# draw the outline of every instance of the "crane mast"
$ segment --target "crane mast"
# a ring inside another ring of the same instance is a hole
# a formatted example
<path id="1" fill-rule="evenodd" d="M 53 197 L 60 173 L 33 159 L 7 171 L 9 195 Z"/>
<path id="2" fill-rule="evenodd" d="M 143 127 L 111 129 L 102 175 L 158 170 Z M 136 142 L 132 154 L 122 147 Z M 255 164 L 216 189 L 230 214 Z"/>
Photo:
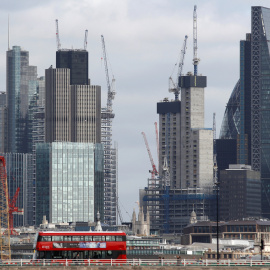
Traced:
<path id="1" fill-rule="evenodd" d="M 154 124 L 155 126 L 156 140 L 157 153 L 158 167 L 159 169 L 159 143 L 158 130 L 158 126 L 156 121 Z"/>
<path id="2" fill-rule="evenodd" d="M 197 14 L 196 9 L 197 11 L 197 7 L 195 4 L 194 8 L 193 17 L 193 58 L 194 72 L 194 76 L 197 76 L 198 70 L 198 65 L 200 60 L 197 56 L 197 48 L 198 50 L 197 43 Z"/>
<path id="3" fill-rule="evenodd" d="M 56 36 L 57 50 L 60 50 L 61 48 L 61 46 L 59 34 L 58 19 L 56 19 Z"/>
<path id="4" fill-rule="evenodd" d="M 169 82 L 169 92 L 173 92 L 175 95 L 175 100 L 179 100 L 179 94 L 181 89 L 179 85 L 180 77 L 181 77 L 184 64 L 184 60 L 186 52 L 187 44 L 187 42 L 188 36 L 186 35 L 182 46 L 180 59 L 178 68 L 177 77 L 176 83 L 174 83 L 174 82 L 171 76 L 170 75 Z"/>
<path id="5" fill-rule="evenodd" d="M 84 45 L 84 50 L 87 50 L 87 40 L 88 34 L 88 30 L 85 30 L 85 34 Z"/>
<path id="6" fill-rule="evenodd" d="M 147 150 L 150 160 L 152 166 L 152 170 L 148 171 L 151 173 L 151 178 L 154 179 L 156 174 L 157 176 L 158 174 L 158 172 L 154 163 L 150 149 L 148 143 L 146 136 L 144 132 L 140 133 L 143 135 L 144 140 Z"/>
<path id="7" fill-rule="evenodd" d="M 213 113 L 213 175 L 214 177 L 213 182 L 216 183 L 218 182 L 217 172 L 218 168 L 217 164 L 217 160 L 216 156 L 217 158 L 216 143 L 216 121 L 215 117 L 216 115 L 217 114 Z"/>
<path id="8" fill-rule="evenodd" d="M 102 45 L 103 49 L 103 53 L 105 69 L 107 85 L 108 90 L 107 99 L 107 107 L 108 111 L 112 112 L 112 100 L 114 99 L 116 92 L 114 90 L 114 86 L 115 80 L 113 77 L 112 82 L 111 84 L 110 82 L 109 73 L 108 71 L 107 56 L 105 44 L 105 41 L 103 35 L 101 35 Z"/>

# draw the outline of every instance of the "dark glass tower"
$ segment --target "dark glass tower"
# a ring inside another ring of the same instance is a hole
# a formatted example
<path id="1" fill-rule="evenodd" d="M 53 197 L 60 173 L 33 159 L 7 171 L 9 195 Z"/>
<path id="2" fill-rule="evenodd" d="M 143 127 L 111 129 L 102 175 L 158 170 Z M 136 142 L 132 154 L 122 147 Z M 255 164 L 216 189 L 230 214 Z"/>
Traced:
<path id="1" fill-rule="evenodd" d="M 269 44 L 270 36 L 270 9 L 268 8 L 255 6 L 257 7 L 252 7 L 252 25 L 251 48 L 251 126 L 252 124 L 251 131 L 252 136 L 251 139 L 252 148 L 251 156 L 252 166 L 254 170 L 261 172 L 262 192 L 262 216 L 270 218 L 270 101 L 270 42 Z"/>
<path id="2" fill-rule="evenodd" d="M 228 107 L 232 103 L 230 99 L 226 108 L 221 130 L 220 139 L 237 138 L 237 163 L 252 164 L 252 169 L 260 172 L 261 176 L 262 208 L 261 212 L 263 217 L 270 218 L 270 101 L 270 28 L 270 8 L 256 6 L 251 9 L 251 34 L 247 34 L 246 40 L 240 42 L 240 79 L 232 94 L 235 98 L 235 106 Z"/>
<path id="3" fill-rule="evenodd" d="M 58 50 L 56 53 L 56 68 L 69 68 L 70 70 L 70 85 L 87 85 L 89 84 L 88 75 L 88 52 L 85 50 Z"/>
<path id="4" fill-rule="evenodd" d="M 6 73 L 7 71 L 6 80 L 7 102 L 8 139 L 8 152 L 17 153 L 28 153 L 32 151 L 32 144 L 30 139 L 32 135 L 29 126 L 29 122 L 31 122 L 31 115 L 29 111 L 33 105 L 33 101 L 35 100 L 35 96 L 37 85 L 37 66 L 29 66 L 29 52 L 21 50 L 20 46 L 13 46 L 12 50 L 8 50 L 6 56 Z"/>

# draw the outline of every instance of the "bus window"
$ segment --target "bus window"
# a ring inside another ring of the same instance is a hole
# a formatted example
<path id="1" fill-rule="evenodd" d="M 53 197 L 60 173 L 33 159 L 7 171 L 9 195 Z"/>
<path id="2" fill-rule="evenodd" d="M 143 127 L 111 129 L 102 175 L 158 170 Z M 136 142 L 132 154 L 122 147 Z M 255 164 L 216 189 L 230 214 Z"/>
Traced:
<path id="1" fill-rule="evenodd" d="M 84 236 L 72 236 L 72 241 L 84 241 Z"/>
<path id="2" fill-rule="evenodd" d="M 85 236 L 85 241 L 92 241 L 92 236 L 88 235 L 89 236 Z"/>
<path id="3" fill-rule="evenodd" d="M 52 241 L 63 241 L 63 236 L 52 236 Z"/>
<path id="4" fill-rule="evenodd" d="M 64 241 L 68 241 L 68 242 L 72 241 L 72 236 L 68 235 L 64 236 Z"/>
<path id="5" fill-rule="evenodd" d="M 108 236 L 107 234 L 106 239 L 106 241 L 115 241 L 115 236 Z"/>
<path id="6" fill-rule="evenodd" d="M 122 236 L 116 236 L 116 241 L 123 241 L 123 240 Z"/>
<path id="7" fill-rule="evenodd" d="M 105 241 L 105 236 L 93 236 L 93 241 Z"/>
<path id="8" fill-rule="evenodd" d="M 46 241 L 51 242 L 51 236 L 42 236 L 40 241 L 43 242 L 48 242 Z"/>

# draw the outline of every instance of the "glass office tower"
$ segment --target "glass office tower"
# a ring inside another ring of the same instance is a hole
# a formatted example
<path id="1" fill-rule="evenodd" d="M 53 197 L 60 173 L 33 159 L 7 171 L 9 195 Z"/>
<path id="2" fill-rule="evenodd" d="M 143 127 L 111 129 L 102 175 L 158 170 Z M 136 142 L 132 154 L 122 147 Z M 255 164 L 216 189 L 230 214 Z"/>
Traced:
<path id="1" fill-rule="evenodd" d="M 37 224 L 41 223 L 42 216 L 46 215 L 51 223 L 83 221 L 94 221 L 95 213 L 99 210 L 103 219 L 103 204 L 104 200 L 103 187 L 103 147 L 101 144 L 85 143 L 60 142 L 37 144 L 36 151 L 37 175 L 37 186 L 36 190 L 37 194 Z"/>
<path id="2" fill-rule="evenodd" d="M 37 66 L 29 66 L 29 52 L 23 50 L 18 46 L 13 46 L 12 50 L 8 50 L 6 56 L 6 81 L 7 103 L 8 137 L 8 152 L 17 153 L 25 153 L 33 151 L 32 150 L 31 140 L 29 143 L 29 137 L 31 137 L 31 130 L 28 129 L 29 125 L 29 107 L 33 105 L 33 100 L 35 97 L 37 86 Z"/>
<path id="3" fill-rule="evenodd" d="M 262 193 L 262 216 L 265 217 L 270 218 L 270 101 L 270 46 L 269 42 L 270 38 L 270 9 L 268 8 L 255 6 L 257 7 L 252 7 L 252 27 L 251 50 L 251 125 L 252 135 L 251 142 L 252 146 L 251 153 L 252 168 L 257 171 L 261 171 Z"/>
<path id="4" fill-rule="evenodd" d="M 262 195 L 262 216 L 270 219 L 270 122 L 270 42 L 270 9 L 264 7 L 256 6 L 251 9 L 251 34 L 247 34 L 246 40 L 240 42 L 240 79 L 236 86 L 228 103 L 221 128 L 220 139 L 237 139 L 237 163 L 252 164 L 252 169 L 261 173 Z"/>

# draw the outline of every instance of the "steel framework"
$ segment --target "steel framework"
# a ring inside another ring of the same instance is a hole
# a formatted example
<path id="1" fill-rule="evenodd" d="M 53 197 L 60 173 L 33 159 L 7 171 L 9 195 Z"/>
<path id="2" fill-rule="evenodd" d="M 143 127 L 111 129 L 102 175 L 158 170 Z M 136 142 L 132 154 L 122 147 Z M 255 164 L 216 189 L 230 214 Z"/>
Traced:
<path id="1" fill-rule="evenodd" d="M 116 93 L 114 89 L 115 80 L 114 78 L 110 81 L 108 68 L 106 47 L 105 46 L 105 41 L 103 36 L 101 36 L 102 45 L 105 70 L 106 79 L 107 85 L 107 106 L 104 108 L 102 108 L 101 115 L 101 141 L 104 146 L 104 222 L 110 225 L 116 225 L 117 221 L 118 205 L 118 192 L 117 169 L 117 144 L 113 148 L 112 141 L 112 121 L 115 116 L 113 112 L 112 106 L 112 102 L 114 98 Z"/>

